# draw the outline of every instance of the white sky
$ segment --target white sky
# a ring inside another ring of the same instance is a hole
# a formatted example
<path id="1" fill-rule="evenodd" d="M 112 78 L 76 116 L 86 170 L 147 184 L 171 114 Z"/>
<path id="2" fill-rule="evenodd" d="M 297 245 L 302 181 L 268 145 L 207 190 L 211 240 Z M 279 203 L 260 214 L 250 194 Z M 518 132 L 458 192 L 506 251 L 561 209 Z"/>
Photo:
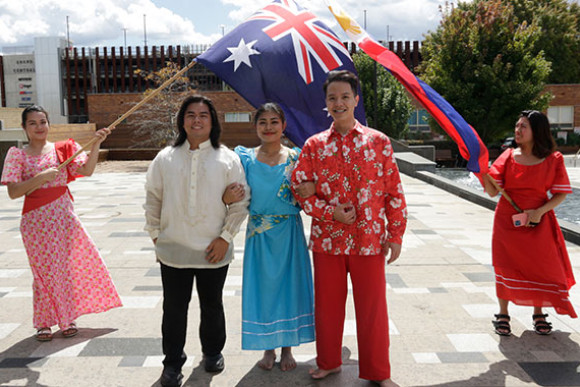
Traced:
<path id="1" fill-rule="evenodd" d="M 223 31 L 227 33 L 247 17 L 271 0 L 33 0 L 0 0 L 0 49 L 17 46 L 33 46 L 33 37 L 46 36 L 67 36 L 67 16 L 68 16 L 70 41 L 77 47 L 113 46 L 123 46 L 126 42 L 128 46 L 143 46 L 145 37 L 144 28 L 145 24 L 148 45 L 188 45 L 210 43 L 218 39 Z M 437 28 L 440 18 L 439 6 L 444 4 L 446 0 L 336 0 L 346 11 L 363 26 L 365 9 L 367 29 L 376 39 L 385 40 L 388 30 L 392 40 L 421 40 L 424 34 Z M 342 38 L 347 39 L 327 9 L 324 0 L 298 0 L 301 5 L 307 7 L 326 22 Z"/>

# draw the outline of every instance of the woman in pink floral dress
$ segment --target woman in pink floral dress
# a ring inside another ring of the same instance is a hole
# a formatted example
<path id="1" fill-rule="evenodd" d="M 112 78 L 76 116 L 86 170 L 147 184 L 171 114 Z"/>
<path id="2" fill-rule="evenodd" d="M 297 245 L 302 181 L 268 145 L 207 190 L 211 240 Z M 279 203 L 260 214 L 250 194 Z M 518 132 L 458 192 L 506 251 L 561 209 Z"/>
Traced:
<path id="1" fill-rule="evenodd" d="M 33 286 L 34 326 L 37 330 L 36 338 L 41 341 L 52 340 L 52 326 L 58 325 L 65 337 L 71 337 L 79 333 L 74 320 L 84 314 L 102 312 L 122 305 L 120 299 L 106 267 L 95 245 L 74 212 L 72 198 L 66 184 L 77 175 L 91 176 L 95 168 L 101 143 L 111 131 L 107 127 L 96 132 L 97 139 L 92 147 L 90 154 L 80 153 L 63 171 L 56 170 L 59 164 L 81 148 L 72 140 L 55 144 L 47 141 L 49 126 L 48 112 L 38 106 L 30 106 L 22 112 L 22 124 L 30 143 L 22 149 L 12 147 L 6 156 L 1 183 L 7 185 L 9 197 L 13 199 L 25 196 L 24 205 L 20 228 L 22 237 L 33 275 Z"/>

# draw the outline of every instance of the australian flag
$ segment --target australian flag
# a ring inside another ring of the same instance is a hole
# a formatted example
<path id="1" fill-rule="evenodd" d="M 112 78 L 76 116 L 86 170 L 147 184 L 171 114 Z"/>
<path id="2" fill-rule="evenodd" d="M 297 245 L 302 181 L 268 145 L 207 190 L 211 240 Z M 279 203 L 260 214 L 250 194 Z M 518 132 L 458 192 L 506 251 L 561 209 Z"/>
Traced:
<path id="1" fill-rule="evenodd" d="M 327 77 L 327 73 L 333 70 L 347 70 L 357 73 L 347 50 L 333 31 L 318 19 L 315 15 L 292 0 L 277 0 L 262 8 L 195 59 L 214 72 L 256 108 L 267 102 L 275 102 L 281 105 L 285 113 L 288 125 L 286 131 L 287 137 L 301 147 L 308 137 L 329 127 L 332 120 L 326 109 L 325 97 L 322 86 Z M 362 97 L 355 111 L 355 116 L 362 125 L 366 123 Z"/>

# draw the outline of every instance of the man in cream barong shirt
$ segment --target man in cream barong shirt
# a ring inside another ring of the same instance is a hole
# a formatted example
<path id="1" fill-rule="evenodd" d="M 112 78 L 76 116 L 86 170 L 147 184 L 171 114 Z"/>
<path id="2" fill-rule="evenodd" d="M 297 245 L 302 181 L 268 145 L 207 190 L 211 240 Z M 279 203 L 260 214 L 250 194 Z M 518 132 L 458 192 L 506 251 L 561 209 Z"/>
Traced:
<path id="1" fill-rule="evenodd" d="M 226 336 L 222 294 L 229 264 L 233 257 L 233 239 L 248 213 L 249 191 L 242 166 L 237 155 L 226 147 L 218 145 L 221 130 L 216 111 L 211 101 L 206 97 L 195 95 L 185 99 L 178 113 L 177 122 L 179 133 L 174 145 L 161 150 L 149 167 L 146 180 L 145 229 L 154 241 L 157 258 L 160 263 L 163 288 L 163 317 L 162 326 L 164 365 L 161 381 L 162 386 L 180 386 L 183 378 L 181 370 L 186 358 L 184 347 L 186 339 L 188 307 L 195 277 L 201 312 L 200 337 L 207 372 L 218 372 L 224 369 L 224 360 L 221 352 L 225 344 Z M 241 185 L 244 189 L 245 194 L 242 200 L 227 206 L 222 202 L 222 196 L 227 186 L 234 183 Z"/>

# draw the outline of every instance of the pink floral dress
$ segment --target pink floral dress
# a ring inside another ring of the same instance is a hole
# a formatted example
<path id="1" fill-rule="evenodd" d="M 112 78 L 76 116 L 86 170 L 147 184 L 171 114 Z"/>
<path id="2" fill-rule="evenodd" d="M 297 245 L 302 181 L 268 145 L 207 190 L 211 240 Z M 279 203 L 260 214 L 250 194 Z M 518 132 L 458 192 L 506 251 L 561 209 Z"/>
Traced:
<path id="1" fill-rule="evenodd" d="M 61 329 L 65 329 L 78 317 L 85 314 L 103 312 L 122 305 L 121 301 L 107 269 L 95 245 L 75 213 L 70 195 L 67 192 L 56 200 L 22 215 L 20 230 L 33 275 L 33 296 L 34 314 L 33 323 L 36 329 L 58 325 Z M 1 184 L 16 183 L 27 180 L 45 169 L 59 165 L 55 150 L 39 156 L 28 156 L 24 150 L 12 147 L 7 154 L 1 179 Z M 67 173 L 64 168 L 53 182 L 46 183 L 39 188 L 49 188 L 67 185 Z M 74 176 L 77 169 L 87 161 L 86 153 L 82 153 L 67 167 Z M 75 151 L 81 148 L 75 144 Z"/>

